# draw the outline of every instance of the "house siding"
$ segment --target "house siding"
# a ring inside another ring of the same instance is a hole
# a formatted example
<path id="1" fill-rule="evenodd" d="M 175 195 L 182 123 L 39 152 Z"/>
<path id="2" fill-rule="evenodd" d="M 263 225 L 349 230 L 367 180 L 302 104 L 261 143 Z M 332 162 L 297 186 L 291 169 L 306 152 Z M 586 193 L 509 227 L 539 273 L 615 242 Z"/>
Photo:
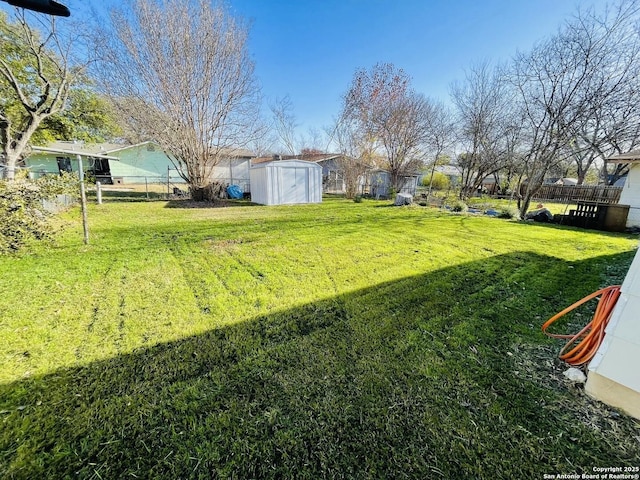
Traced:
<path id="1" fill-rule="evenodd" d="M 619 203 L 623 205 L 630 205 L 626 226 L 629 227 L 640 227 L 640 164 L 636 164 L 632 164 L 626 181 L 623 187 Z"/>
<path id="2" fill-rule="evenodd" d="M 58 164 L 57 166 L 56 156 L 66 156 L 61 154 L 56 155 L 54 154 L 40 154 L 34 153 L 25 160 L 25 166 L 28 168 L 30 177 L 36 179 L 49 174 L 59 174 Z M 78 164 L 76 158 L 71 158 L 72 171 L 78 172 Z"/>
<path id="3" fill-rule="evenodd" d="M 218 165 L 213 168 L 213 178 L 222 183 L 231 185 L 233 184 L 237 185 L 245 192 L 251 192 L 250 175 L 250 158 L 241 157 L 243 158 L 222 159 Z"/>
<path id="4" fill-rule="evenodd" d="M 143 144 L 116 149 L 106 150 L 100 152 L 120 159 L 108 161 L 111 178 L 114 184 L 130 184 L 163 183 L 184 184 L 185 180 L 181 177 L 170 159 L 159 146 L 152 143 Z M 250 191 L 249 171 L 250 165 L 250 157 L 243 157 L 222 159 L 219 164 L 213 168 L 212 179 L 225 184 L 237 184 L 246 192 Z M 35 152 L 24 161 L 32 178 L 38 178 L 43 175 L 59 173 L 56 157 L 68 157 L 71 161 L 71 168 L 73 172 L 78 172 L 78 163 L 76 154 L 68 154 L 44 152 Z M 84 171 L 90 170 L 91 162 L 90 153 L 85 151 L 80 152 L 83 156 Z M 66 148 L 72 149 L 73 145 Z"/>
<path id="5" fill-rule="evenodd" d="M 166 182 L 168 174 L 172 183 L 184 183 L 184 180 L 178 174 L 169 158 L 162 150 L 157 147 L 149 149 L 147 145 L 142 145 L 134 147 L 123 149 L 109 154 L 119 158 L 119 161 L 111 160 L 110 165 L 111 175 L 115 183 L 132 184 L 138 184 L 148 182 L 153 183 Z"/>

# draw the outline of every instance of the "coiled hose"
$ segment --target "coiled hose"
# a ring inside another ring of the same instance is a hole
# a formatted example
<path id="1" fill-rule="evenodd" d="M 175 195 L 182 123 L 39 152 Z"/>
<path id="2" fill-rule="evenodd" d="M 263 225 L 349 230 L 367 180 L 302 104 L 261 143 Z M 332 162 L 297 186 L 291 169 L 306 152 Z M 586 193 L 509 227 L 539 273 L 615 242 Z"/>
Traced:
<path id="1" fill-rule="evenodd" d="M 592 359 L 604 339 L 606 327 L 611 317 L 614 308 L 620 294 L 620 286 L 616 285 L 601 289 L 585 297 L 552 317 L 542 325 L 542 331 L 550 337 L 568 340 L 558 355 L 560 359 L 571 365 L 578 366 L 586 363 Z M 582 330 L 575 334 L 553 334 L 546 331 L 550 325 L 569 312 L 598 296 L 600 296 L 593 318 Z"/>

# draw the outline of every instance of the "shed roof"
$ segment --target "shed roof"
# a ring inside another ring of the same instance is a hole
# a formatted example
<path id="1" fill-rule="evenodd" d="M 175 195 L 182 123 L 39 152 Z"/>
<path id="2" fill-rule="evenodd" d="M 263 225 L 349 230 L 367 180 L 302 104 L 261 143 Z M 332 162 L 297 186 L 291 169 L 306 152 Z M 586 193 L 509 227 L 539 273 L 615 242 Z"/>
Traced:
<path id="1" fill-rule="evenodd" d="M 306 154 L 294 155 L 276 155 L 261 157 L 253 158 L 251 163 L 255 164 L 266 163 L 274 161 L 299 160 L 307 161 L 315 163 L 328 160 L 334 159 L 342 156 L 341 154 L 329 153 L 304 153 Z"/>
<path id="2" fill-rule="evenodd" d="M 623 154 L 619 154 L 611 156 L 607 160 L 613 163 L 631 163 L 640 162 L 640 148 Z"/>
<path id="3" fill-rule="evenodd" d="M 322 167 L 316 163 L 304 160 L 298 159 L 289 159 L 287 160 L 274 160 L 266 162 L 261 162 L 256 165 L 252 165 L 250 169 L 273 167 L 280 167 L 303 166 L 311 168 L 316 168 L 321 169 Z"/>

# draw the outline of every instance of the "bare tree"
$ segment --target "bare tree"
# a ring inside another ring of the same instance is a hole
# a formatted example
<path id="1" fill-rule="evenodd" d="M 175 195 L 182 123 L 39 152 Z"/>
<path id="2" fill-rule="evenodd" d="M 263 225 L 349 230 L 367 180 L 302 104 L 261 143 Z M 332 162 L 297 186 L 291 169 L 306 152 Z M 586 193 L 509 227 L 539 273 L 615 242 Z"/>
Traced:
<path id="1" fill-rule="evenodd" d="M 301 150 L 314 150 L 318 152 L 326 152 L 328 148 L 329 141 L 325 134 L 324 130 L 311 126 L 307 130 L 307 135 L 302 137 L 304 146 Z"/>
<path id="2" fill-rule="evenodd" d="M 337 162 L 338 166 L 342 173 L 345 186 L 345 198 L 354 198 L 358 193 L 358 187 L 361 179 L 370 165 L 375 146 L 367 137 L 356 121 L 346 116 L 337 118 L 333 127 L 327 130 L 328 135 L 337 147 L 341 155 Z"/>
<path id="3" fill-rule="evenodd" d="M 454 83 L 451 87 L 451 95 L 457 110 L 461 144 L 464 149 L 458 163 L 462 173 L 460 197 L 463 198 L 473 193 L 479 188 L 486 177 L 494 175 L 508 164 L 516 147 L 517 133 L 517 125 L 512 108 L 513 94 L 500 68 L 493 68 L 485 62 L 471 68 L 466 74 L 465 80 L 462 84 Z"/>
<path id="4" fill-rule="evenodd" d="M 638 35 L 637 31 L 638 7 L 635 1 L 624 1 L 611 11 L 599 16 L 592 11 L 580 12 L 553 37 L 535 47 L 530 53 L 517 55 L 514 64 L 514 84 L 518 90 L 528 136 L 525 154 L 525 170 L 526 182 L 521 189 L 522 198 L 519 205 L 522 215 L 526 212 L 532 198 L 540 187 L 547 172 L 573 152 L 571 147 L 583 148 L 576 142 L 576 138 L 593 148 L 599 143 L 584 133 L 594 126 L 593 121 L 618 95 L 631 94 L 626 85 L 637 85 L 636 69 L 638 53 Z"/>
<path id="5" fill-rule="evenodd" d="M 248 53 L 248 28 L 242 21 L 233 17 L 223 5 L 204 0 L 134 0 L 127 9 L 112 11 L 112 26 L 102 34 L 100 49 L 105 53 L 99 73 L 104 88 L 133 128 L 159 143 L 172 159 L 179 173 L 188 183 L 193 198 L 197 200 L 212 200 L 216 189 L 212 171 L 222 158 L 233 154 L 233 150 L 244 147 L 263 133 L 259 112 L 261 97 L 254 75 L 254 66 Z"/>
<path id="6" fill-rule="evenodd" d="M 343 117 L 357 124 L 365 136 L 375 142 L 376 148 L 383 152 L 390 175 L 392 188 L 400 190 L 403 176 L 413 173 L 423 162 L 423 150 L 428 124 L 429 105 L 426 98 L 412 89 L 409 76 L 402 70 L 391 64 L 377 64 L 370 71 L 360 70 L 355 73 L 350 87 L 344 98 Z"/>
<path id="7" fill-rule="evenodd" d="M 273 128 L 276 136 L 279 140 L 280 148 L 284 149 L 284 153 L 291 155 L 295 155 L 300 152 L 303 140 L 296 134 L 296 129 L 300 126 L 295 117 L 293 103 L 288 95 L 281 98 L 276 98 L 274 102 L 269 105 L 272 115 Z"/>
<path id="8" fill-rule="evenodd" d="M 436 167 L 441 164 L 443 156 L 446 150 L 453 147 L 457 139 L 456 125 L 451 110 L 441 102 L 431 101 L 429 104 L 429 114 L 427 118 L 428 123 L 425 141 L 425 147 L 431 156 L 431 167 L 428 194 L 427 197 L 428 200 L 432 191 L 433 179 Z"/>
<path id="9" fill-rule="evenodd" d="M 0 139 L 1 159 L 7 179 L 14 180 L 17 163 L 24 154 L 32 136 L 44 120 L 62 110 L 65 106 L 70 89 L 75 82 L 83 78 L 86 63 L 77 62 L 72 55 L 72 47 L 77 38 L 67 38 L 59 31 L 55 18 L 27 14 L 21 9 L 16 9 L 11 23 L 0 11 L 0 90 Z M 38 24 L 41 28 L 41 32 L 33 28 L 30 24 Z"/>
<path id="10" fill-rule="evenodd" d="M 272 129 L 278 142 L 278 153 L 282 153 L 294 156 L 307 154 L 312 151 L 318 153 L 325 152 L 329 142 L 326 138 L 323 131 L 313 127 L 308 127 L 306 135 L 298 132 L 300 125 L 295 115 L 293 103 L 288 95 L 284 97 L 275 99 L 269 106 L 272 116 Z"/>
<path id="11" fill-rule="evenodd" d="M 571 144 L 572 159 L 576 167 L 579 182 L 581 184 L 589 169 L 597 162 L 603 165 L 605 175 L 603 180 L 612 184 L 625 173 L 629 166 L 625 164 L 618 164 L 610 173 L 606 172 L 606 159 L 615 154 L 625 153 L 640 146 L 640 92 L 638 88 L 640 81 L 640 61 L 628 69 L 624 79 L 592 115 L 580 124 L 575 130 Z M 640 59 L 640 41 L 624 46 L 628 51 L 632 51 L 635 59 Z"/>

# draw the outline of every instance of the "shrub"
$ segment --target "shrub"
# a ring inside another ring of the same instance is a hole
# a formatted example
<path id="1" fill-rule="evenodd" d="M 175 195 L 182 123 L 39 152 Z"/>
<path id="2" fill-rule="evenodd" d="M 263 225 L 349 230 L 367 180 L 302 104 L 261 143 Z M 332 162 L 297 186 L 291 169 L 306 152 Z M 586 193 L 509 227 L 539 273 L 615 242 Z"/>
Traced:
<path id="1" fill-rule="evenodd" d="M 431 183 L 433 190 L 445 190 L 449 189 L 450 185 L 450 181 L 449 177 L 444 174 L 440 172 L 434 172 L 433 179 Z M 423 176 L 422 181 L 422 185 L 428 187 L 430 183 L 430 178 L 431 178 L 430 174 Z"/>
<path id="2" fill-rule="evenodd" d="M 35 181 L 19 180 L 12 182 L 0 181 L 0 253 L 6 253 L 18 250 L 30 239 L 40 240 L 48 237 L 51 233 L 49 218 L 51 214 L 45 209 L 43 201 L 53 199 L 60 194 L 69 194 L 77 192 L 78 179 L 76 175 L 65 174 L 61 176 L 45 176 Z"/>
<path id="3" fill-rule="evenodd" d="M 498 215 L 497 214 L 498 218 L 514 219 L 518 220 L 520 219 L 520 215 L 519 211 L 517 207 L 511 206 L 510 207 L 506 207 L 501 209 Z"/>
<path id="4" fill-rule="evenodd" d="M 459 200 L 452 205 L 451 210 L 454 212 L 465 212 L 468 210 L 468 206 L 463 202 Z"/>
<path id="5" fill-rule="evenodd" d="M 362 195 L 356 195 L 353 197 L 353 201 L 356 203 L 361 203 L 362 201 Z"/>

